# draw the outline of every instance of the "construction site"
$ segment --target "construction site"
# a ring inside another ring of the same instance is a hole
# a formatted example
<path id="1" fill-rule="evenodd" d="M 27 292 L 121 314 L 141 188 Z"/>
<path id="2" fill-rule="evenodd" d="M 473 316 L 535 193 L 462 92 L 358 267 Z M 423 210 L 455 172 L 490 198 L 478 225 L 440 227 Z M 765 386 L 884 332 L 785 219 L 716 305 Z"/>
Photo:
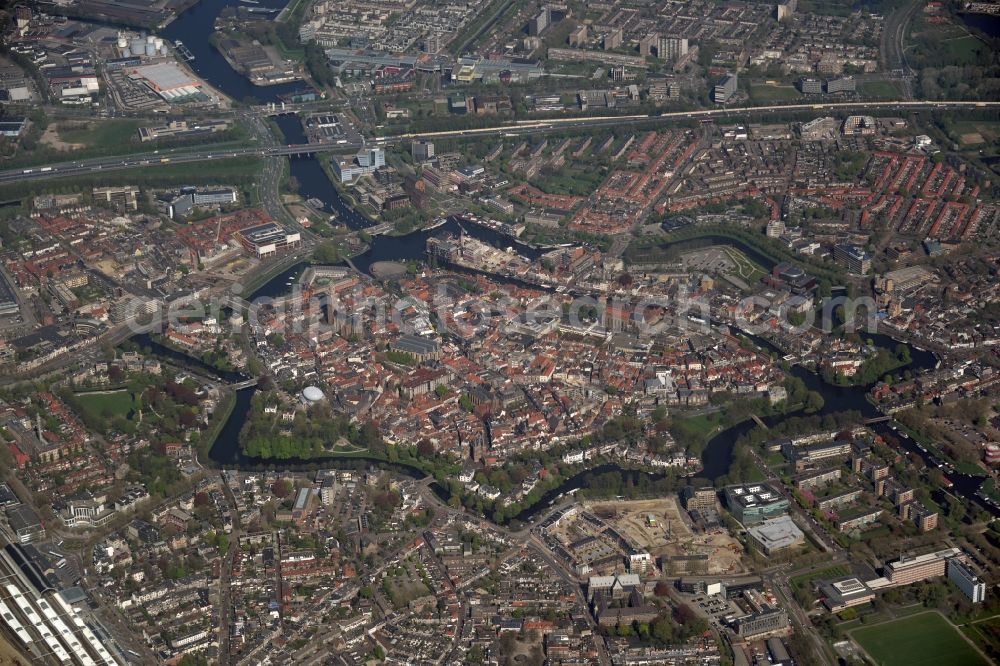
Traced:
<path id="1" fill-rule="evenodd" d="M 732 574 L 744 571 L 742 560 L 743 548 L 723 527 L 701 532 L 692 527 L 676 496 L 646 500 L 602 502 L 585 505 L 584 510 L 594 515 L 628 541 L 637 550 L 648 552 L 655 559 L 661 561 L 661 567 L 666 575 L 695 574 Z"/>

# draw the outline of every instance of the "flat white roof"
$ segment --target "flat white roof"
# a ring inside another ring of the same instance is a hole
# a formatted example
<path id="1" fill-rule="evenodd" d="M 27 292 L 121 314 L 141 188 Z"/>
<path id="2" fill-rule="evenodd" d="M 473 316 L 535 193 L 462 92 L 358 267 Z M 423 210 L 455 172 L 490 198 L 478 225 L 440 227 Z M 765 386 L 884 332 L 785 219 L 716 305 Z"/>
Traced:
<path id="1" fill-rule="evenodd" d="M 197 86 L 197 82 L 181 70 L 177 63 L 165 62 L 139 67 L 135 69 L 137 73 L 161 91 L 166 91 L 181 88 Z"/>

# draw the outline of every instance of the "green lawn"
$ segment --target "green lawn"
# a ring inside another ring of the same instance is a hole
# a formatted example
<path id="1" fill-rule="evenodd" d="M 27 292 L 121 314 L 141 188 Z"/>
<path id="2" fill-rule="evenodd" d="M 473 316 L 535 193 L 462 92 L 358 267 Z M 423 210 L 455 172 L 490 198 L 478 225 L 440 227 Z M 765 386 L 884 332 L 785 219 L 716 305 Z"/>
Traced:
<path id="1" fill-rule="evenodd" d="M 991 478 L 987 478 L 982 487 L 982 490 L 986 496 L 997 501 L 1000 501 L 1000 488 L 998 488 L 996 482 Z"/>
<path id="2" fill-rule="evenodd" d="M 887 81 L 863 81 L 858 86 L 858 93 L 863 96 L 868 97 L 885 98 L 898 99 L 901 94 L 899 87 L 895 82 Z"/>
<path id="3" fill-rule="evenodd" d="M 110 393 L 89 393 L 77 394 L 76 399 L 83 408 L 97 417 L 113 416 L 127 416 L 132 409 L 132 396 L 128 391 L 123 390 Z"/>
<path id="4" fill-rule="evenodd" d="M 772 468 L 779 468 L 785 465 L 786 460 L 783 454 L 779 452 L 769 452 L 764 457 L 765 462 Z"/>
<path id="5" fill-rule="evenodd" d="M 242 157 L 198 162 L 150 165 L 121 170 L 98 172 L 82 175 L 33 181 L 22 183 L 15 182 L 0 186 L 0 202 L 21 200 L 45 192 L 54 192 L 64 188 L 75 189 L 123 184 L 163 187 L 178 184 L 190 185 L 197 184 L 248 183 L 259 175 L 262 162 L 259 158 Z"/>
<path id="6" fill-rule="evenodd" d="M 685 428 L 691 431 L 707 437 L 713 434 L 719 428 L 718 418 L 718 414 L 714 412 L 713 413 L 700 415 L 687 418 L 683 421 Z"/>
<path id="7" fill-rule="evenodd" d="M 764 277 L 766 271 L 748 258 L 739 250 L 730 246 L 719 246 L 737 266 L 736 275 L 750 284 L 758 282 Z"/>
<path id="8" fill-rule="evenodd" d="M 943 40 L 941 43 L 947 50 L 950 55 L 949 62 L 959 65 L 967 65 L 976 63 L 978 49 L 983 48 L 983 44 L 976 38 L 970 35 L 966 35 L 961 37 Z"/>
<path id="9" fill-rule="evenodd" d="M 118 147 L 128 143 L 139 143 L 137 131 L 142 122 L 138 120 L 118 119 L 106 119 L 99 122 L 57 121 L 57 132 L 60 139 L 68 143 L 81 144 L 87 147 Z"/>
<path id="10" fill-rule="evenodd" d="M 750 89 L 751 98 L 756 102 L 788 101 L 801 100 L 803 96 L 797 89 L 790 85 L 786 86 L 781 86 L 766 84 L 751 84 Z"/>
<path id="11" fill-rule="evenodd" d="M 966 625 L 962 629 L 963 633 L 975 643 L 994 660 L 1000 661 L 1000 623 L 999 618 L 995 620 L 989 620 Z"/>
<path id="12" fill-rule="evenodd" d="M 846 565 L 837 565 L 828 568 L 797 576 L 790 579 L 790 584 L 794 587 L 799 588 L 807 586 L 812 580 L 831 579 L 841 577 L 848 575 L 850 571 Z"/>
<path id="13" fill-rule="evenodd" d="M 936 666 L 944 664 L 951 666 L 988 666 L 988 662 L 971 646 L 952 625 L 936 612 L 927 612 L 907 618 L 867 627 L 853 631 L 851 635 L 880 666 Z"/>

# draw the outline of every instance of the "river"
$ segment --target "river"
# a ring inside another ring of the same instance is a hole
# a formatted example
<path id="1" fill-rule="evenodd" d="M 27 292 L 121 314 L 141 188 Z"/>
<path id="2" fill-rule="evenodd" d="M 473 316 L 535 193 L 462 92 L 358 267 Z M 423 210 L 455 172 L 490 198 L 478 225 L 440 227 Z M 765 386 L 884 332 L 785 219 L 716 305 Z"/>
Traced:
<path id="1" fill-rule="evenodd" d="M 339 223 L 358 231 L 374 224 L 358 213 L 344 200 L 319 163 L 321 157 L 290 158 L 290 173 L 298 183 L 300 196 L 304 199 L 315 199 L 323 203 L 326 211 L 335 213 Z M 461 230 L 455 218 L 449 218 L 443 225 L 434 229 L 418 231 L 403 236 L 383 235 L 373 237 L 369 251 L 352 258 L 352 264 L 361 271 L 367 273 L 373 263 L 381 261 L 398 261 L 405 262 L 424 259 L 427 240 L 433 235 L 445 232 L 458 234 Z M 466 222 L 462 227 L 472 237 L 496 247 L 516 246 L 519 252 L 530 259 L 536 259 L 544 250 L 528 246 L 493 230 Z M 287 269 L 256 290 L 250 297 L 279 297 L 288 292 L 292 283 L 298 279 L 308 264 L 303 261 Z M 298 115 L 288 114 L 274 118 L 287 144 L 301 144 L 307 141 Z"/>
<path id="2" fill-rule="evenodd" d="M 362 464 L 356 459 L 345 459 L 268 461 L 248 458 L 239 450 L 239 433 L 248 415 L 254 388 L 238 392 L 236 406 L 209 454 L 215 463 L 225 467 L 299 469 L 324 465 L 353 467 Z M 818 391 L 824 397 L 824 407 L 816 414 L 823 415 L 846 411 L 856 411 L 866 418 L 878 417 L 879 413 L 866 397 L 868 387 L 845 387 L 826 384 L 819 375 L 800 366 L 792 366 L 791 374 L 801 379 L 808 389 Z M 711 438 L 702 455 L 703 468 L 696 476 L 710 481 L 727 473 L 731 464 L 735 442 L 755 426 L 751 419 L 735 425 Z M 534 506 L 524 510 L 516 517 L 524 522 L 543 511 L 559 496 L 583 486 L 592 474 L 618 470 L 636 481 L 639 475 L 647 475 L 650 481 L 662 479 L 664 475 L 620 468 L 612 463 L 580 472 L 549 492 Z M 379 237 L 374 239 L 367 265 L 376 259 L 389 258 L 419 258 L 423 252 L 423 234 L 412 234 L 404 237 Z M 955 473 L 948 475 L 955 485 L 952 490 L 994 514 L 996 510 L 982 503 L 975 495 L 982 481 L 981 477 Z M 294 266 L 265 285 L 256 294 L 281 295 L 287 291 L 289 279 L 299 275 L 306 264 Z M 888 423 L 881 423 L 871 426 L 879 434 L 895 434 L 906 450 L 921 457 L 929 465 L 935 465 L 934 456 L 920 450 L 916 443 L 893 431 Z M 917 373 L 932 369 L 938 360 L 932 353 L 911 347 L 911 363 L 904 368 Z M 892 350 L 899 343 L 888 336 L 870 333 L 875 344 Z M 779 351 L 768 341 L 751 334 L 750 339 L 760 347 L 769 351 Z M 413 467 L 391 465 L 393 469 L 412 476 L 419 473 Z M 791 415 L 774 416 L 763 419 L 770 427 Z"/>
<path id="3" fill-rule="evenodd" d="M 992 38 L 1000 37 L 1000 15 L 994 15 L 978 13 L 963 13 L 959 15 L 965 24 L 979 31 Z"/>
<path id="4" fill-rule="evenodd" d="M 206 363 L 199 358 L 193 356 L 167 346 L 154 340 L 147 332 L 133 336 L 130 340 L 144 350 L 148 348 L 151 354 L 179 366 L 184 367 L 203 375 L 213 377 L 223 382 L 232 383 L 239 383 L 250 378 L 246 375 L 237 371 L 228 371 L 219 369 Z"/>
<path id="5" fill-rule="evenodd" d="M 372 222 L 356 211 L 344 200 L 333 186 L 317 159 L 330 159 L 329 155 L 319 154 L 319 157 L 290 157 L 290 173 L 299 183 L 298 193 L 306 200 L 312 198 L 321 201 L 326 205 L 327 211 L 337 214 L 339 223 L 356 230 L 372 226 Z M 297 145 L 308 143 L 299 116 L 294 113 L 273 117 L 282 133 L 286 144 Z"/>
<path id="6" fill-rule="evenodd" d="M 307 84 L 301 81 L 271 86 L 255 86 L 247 78 L 233 69 L 218 50 L 210 43 L 209 38 L 213 34 L 215 19 L 225 7 L 242 5 L 238 0 L 200 0 L 196 5 L 181 14 L 159 34 L 171 42 L 181 40 L 196 58 L 189 64 L 194 71 L 208 83 L 237 102 L 252 101 L 256 103 L 279 102 L 281 96 L 308 88 Z M 243 6 L 277 9 L 283 9 L 289 0 L 258 0 L 257 4 Z"/>
<path id="7" fill-rule="evenodd" d="M 324 202 L 327 211 L 335 212 L 339 223 L 357 231 L 372 226 L 372 222 L 352 209 L 332 184 L 317 160 L 322 158 L 304 157 L 290 159 L 290 174 L 298 181 L 300 197 L 307 200 L 311 198 Z M 417 231 L 404 236 L 382 235 L 374 237 L 369 251 L 352 258 L 352 263 L 363 272 L 368 273 L 371 264 L 380 261 L 399 261 L 404 262 L 424 259 L 427 238 L 443 232 L 459 234 L 460 228 L 455 218 L 448 218 L 444 225 L 430 230 Z M 544 250 L 528 246 L 493 230 L 466 222 L 462 227 L 472 237 L 498 248 L 515 246 L 519 253 L 531 259 L 537 258 Z M 304 143 L 305 139 L 298 116 L 287 115 L 276 118 L 287 143 Z M 290 278 L 297 278 L 303 269 L 303 265 L 290 269 L 255 292 L 253 296 L 280 296 L 281 292 L 274 293 L 274 288 L 281 289 Z"/>
<path id="8" fill-rule="evenodd" d="M 236 407 L 209 454 L 213 461 L 224 466 L 266 466 L 287 469 L 323 464 L 340 465 L 358 463 L 340 458 L 326 460 L 264 461 L 247 459 L 238 448 L 239 433 L 247 417 L 253 389 L 239 392 Z M 371 224 L 350 208 L 333 186 L 315 158 L 291 159 L 291 174 L 298 180 L 302 197 L 319 199 L 351 228 L 363 228 Z M 459 233 L 459 225 L 451 217 L 444 225 L 434 230 L 417 232 L 403 236 L 378 236 L 372 239 L 370 250 L 351 260 L 360 271 L 368 272 L 372 263 L 385 260 L 406 261 L 423 259 L 427 237 L 443 231 Z M 799 366 L 793 366 L 791 373 L 802 380 L 808 389 L 816 391 L 824 398 L 824 407 L 816 414 L 821 415 L 855 410 L 867 419 L 880 415 L 866 397 L 868 387 L 844 387 L 827 384 L 817 374 Z M 702 455 L 703 468 L 696 477 L 711 481 L 727 473 L 732 460 L 735 442 L 755 426 L 754 421 L 748 420 L 719 433 L 709 441 Z M 252 298 L 263 296 L 278 297 L 288 292 L 308 264 L 301 261 L 275 277 L 252 294 Z M 753 249 L 735 240 L 721 236 L 678 242 L 675 247 L 682 250 L 710 243 L 726 244 L 736 247 L 752 260 L 770 269 L 774 262 Z M 996 514 L 993 508 L 981 503 L 975 495 L 983 478 L 959 474 L 948 474 L 955 485 L 953 490 Z M 581 486 L 590 471 L 576 475 L 548 494 L 544 501 L 525 511 L 518 518 L 527 519 L 546 507 L 550 499 Z M 466 224 L 464 228 L 470 235 L 501 248 L 515 243 L 512 239 L 476 225 Z M 908 368 L 915 373 L 932 369 L 938 361 L 933 354 L 910 346 L 911 363 L 897 372 Z M 288 143 L 305 142 L 298 116 L 280 116 L 277 121 Z M 865 335 L 879 346 L 892 350 L 899 343 L 888 336 L 873 333 Z M 935 462 L 930 454 L 920 451 L 914 442 L 900 437 L 902 445 L 931 465 Z M 759 347 L 782 354 L 770 342 L 756 336 L 749 336 Z M 517 250 L 533 258 L 537 257 L 540 251 L 519 244 Z M 771 427 L 789 415 L 780 415 L 763 419 Z M 883 423 L 874 425 L 875 431 L 882 434 L 890 432 L 889 426 Z M 644 474 L 633 470 L 622 470 L 628 474 Z M 414 469 L 410 468 L 402 472 L 412 474 Z"/>
<path id="9" fill-rule="evenodd" d="M 352 257 L 351 262 L 360 272 L 369 273 L 371 265 L 380 261 L 397 261 L 405 263 L 411 261 L 423 261 L 426 257 L 426 240 L 432 236 L 443 232 L 460 233 L 459 223 L 453 218 L 449 218 L 444 224 L 434 229 L 413 232 L 404 236 L 381 235 L 373 237 L 370 248 L 362 254 Z M 261 297 L 277 298 L 288 293 L 293 283 L 299 279 L 309 263 L 303 261 L 295 264 L 273 278 L 253 292 L 250 296 L 250 300 Z M 490 229 L 470 224 L 462 224 L 468 235 L 496 247 L 508 247 L 514 244 L 512 239 Z M 521 254 L 534 258 L 542 254 L 543 250 L 533 249 L 520 245 L 516 248 Z M 498 282 L 516 283 L 521 286 L 534 286 L 512 279 L 508 280 L 498 276 L 491 276 Z"/>
<path id="10" fill-rule="evenodd" d="M 858 411 L 865 419 L 881 416 L 867 398 L 868 387 L 851 387 L 828 384 L 817 374 L 797 364 L 791 367 L 791 374 L 803 381 L 808 390 L 817 391 L 824 399 L 824 407 L 814 414 L 822 415 L 848 411 Z M 734 426 L 713 437 L 706 447 L 702 461 L 704 466 L 698 477 L 712 480 L 727 473 L 732 460 L 733 448 L 737 439 L 749 432 L 756 425 L 751 419 Z M 911 347 L 911 363 L 894 371 L 899 372 L 908 369 L 915 373 L 933 369 L 937 361 L 932 353 Z M 899 343 L 887 336 L 879 334 L 867 334 L 876 345 L 892 350 Z M 761 349 L 781 354 L 780 350 L 766 339 L 742 332 Z M 768 417 L 761 419 L 770 427 L 793 414 Z"/>

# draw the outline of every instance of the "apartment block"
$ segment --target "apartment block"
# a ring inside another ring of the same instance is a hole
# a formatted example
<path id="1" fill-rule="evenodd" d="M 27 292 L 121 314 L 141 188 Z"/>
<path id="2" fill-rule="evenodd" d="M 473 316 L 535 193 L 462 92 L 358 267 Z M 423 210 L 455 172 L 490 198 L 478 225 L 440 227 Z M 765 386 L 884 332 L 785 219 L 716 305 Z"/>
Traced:
<path id="1" fill-rule="evenodd" d="M 861 510 L 842 515 L 835 520 L 835 525 L 840 532 L 849 532 L 855 529 L 860 529 L 876 522 L 879 520 L 883 512 L 881 508 L 863 508 Z"/>
<path id="2" fill-rule="evenodd" d="M 823 91 L 823 85 L 820 79 L 809 77 L 805 77 L 799 80 L 799 89 L 804 94 L 821 94 Z"/>
<path id="3" fill-rule="evenodd" d="M 890 470 L 889 466 L 881 462 L 864 455 L 857 455 L 852 458 L 852 468 L 855 473 L 859 473 L 874 482 L 887 478 Z"/>
<path id="4" fill-rule="evenodd" d="M 685 499 L 685 507 L 688 511 L 697 510 L 714 510 L 716 507 L 716 502 L 717 498 L 715 489 L 711 487 L 698 488 L 688 487 L 685 491 L 684 495 Z"/>
<path id="5" fill-rule="evenodd" d="M 738 77 L 736 73 L 732 73 L 724 76 L 715 86 L 713 90 L 713 101 L 718 104 L 724 104 L 729 102 L 737 92 L 738 86 Z"/>
<path id="6" fill-rule="evenodd" d="M 840 493 L 833 496 L 816 500 L 816 508 L 823 511 L 828 511 L 837 507 L 848 505 L 856 501 L 861 496 L 862 490 L 859 488 Z"/>
<path id="7" fill-rule="evenodd" d="M 881 497 L 885 497 L 894 503 L 897 508 L 914 500 L 915 492 L 912 488 L 905 487 L 895 479 L 891 478 L 886 478 L 876 482 L 876 486 L 877 494 Z"/>
<path id="8" fill-rule="evenodd" d="M 804 473 L 794 478 L 793 483 L 795 487 L 801 490 L 807 490 L 819 487 L 826 484 L 840 479 L 842 475 L 841 469 L 837 467 L 823 470 Z"/>
<path id="9" fill-rule="evenodd" d="M 688 38 L 672 37 L 658 37 L 656 48 L 657 50 L 657 56 L 661 59 L 673 62 L 687 55 L 689 51 Z"/>
<path id="10" fill-rule="evenodd" d="M 917 501 L 911 501 L 899 506 L 899 518 L 906 520 L 912 520 L 921 532 L 926 532 L 936 528 L 938 524 L 938 520 L 939 516 L 938 512 L 927 507 L 923 504 Z"/>
<path id="11" fill-rule="evenodd" d="M 834 249 L 834 257 L 837 262 L 845 266 L 849 272 L 858 275 L 865 275 L 871 270 L 872 256 L 863 249 L 855 245 L 849 244 L 837 244 Z"/>

